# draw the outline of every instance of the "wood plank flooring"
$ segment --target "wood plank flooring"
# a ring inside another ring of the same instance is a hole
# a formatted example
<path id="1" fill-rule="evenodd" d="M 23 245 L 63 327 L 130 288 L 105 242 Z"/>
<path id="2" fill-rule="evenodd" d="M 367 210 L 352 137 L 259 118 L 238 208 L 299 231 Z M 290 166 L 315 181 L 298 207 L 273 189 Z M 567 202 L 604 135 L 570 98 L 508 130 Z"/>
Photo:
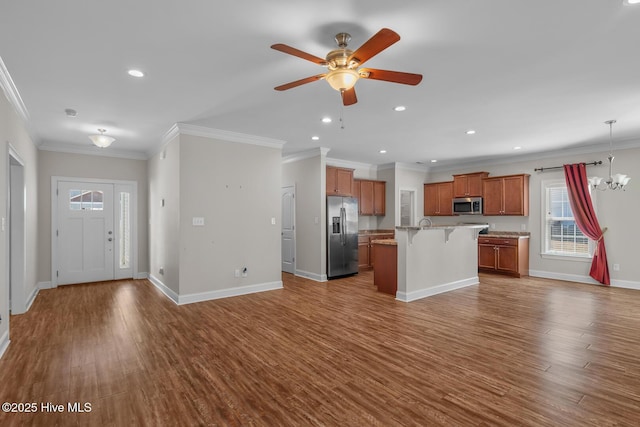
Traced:
<path id="1" fill-rule="evenodd" d="M 65 404 L 65 413 L 0 413 L 0 425 L 82 426 L 185 425 L 254 426 L 544 426 L 640 426 L 640 292 L 541 279 L 481 275 L 481 284 L 410 303 L 396 302 L 392 296 L 374 291 L 371 271 L 354 277 L 319 283 L 284 274 L 282 290 L 176 307 L 146 280 L 76 285 L 41 291 L 28 314 L 11 317 L 11 345 L 0 362 L 0 401 Z M 67 402 L 91 403 L 91 412 L 68 413 Z"/>

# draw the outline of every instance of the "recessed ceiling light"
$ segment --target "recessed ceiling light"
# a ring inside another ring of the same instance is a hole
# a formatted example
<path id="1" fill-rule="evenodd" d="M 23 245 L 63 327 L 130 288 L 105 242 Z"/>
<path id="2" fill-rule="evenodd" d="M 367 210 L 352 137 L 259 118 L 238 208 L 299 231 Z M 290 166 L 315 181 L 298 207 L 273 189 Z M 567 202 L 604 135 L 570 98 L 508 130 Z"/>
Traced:
<path id="1" fill-rule="evenodd" d="M 439 161 L 435 159 L 434 159 L 430 161 L 432 162 L 430 163 L 436 163 Z"/>
<path id="2" fill-rule="evenodd" d="M 515 146 L 517 147 L 513 147 L 513 150 L 520 150 L 523 148 L 519 146 Z"/>
<path id="3" fill-rule="evenodd" d="M 322 117 L 322 122 L 325 123 L 331 123 L 332 121 L 333 120 L 329 117 L 324 117 L 323 119 Z"/>
<path id="4" fill-rule="evenodd" d="M 624 2 L 627 4 L 632 5 L 636 4 L 640 4 L 640 0 L 625 0 Z"/>
<path id="5" fill-rule="evenodd" d="M 315 141 L 319 140 L 321 138 L 318 136 L 312 136 L 311 139 Z"/>
<path id="6" fill-rule="evenodd" d="M 468 135 L 472 135 L 476 133 L 476 131 L 471 129 L 472 130 L 467 130 L 466 133 Z"/>
<path id="7" fill-rule="evenodd" d="M 77 116 L 77 111 L 73 109 L 69 108 L 68 108 L 64 110 L 67 117 L 72 117 L 72 118 Z"/>
<path id="8" fill-rule="evenodd" d="M 406 109 L 406 107 L 401 105 L 394 107 L 394 111 L 398 112 L 405 111 Z"/>
<path id="9" fill-rule="evenodd" d="M 142 71 L 134 69 L 131 69 L 127 71 L 130 76 L 137 77 L 143 77 L 144 75 L 144 73 Z"/>
<path id="10" fill-rule="evenodd" d="M 380 155 L 381 154 L 383 154 L 387 153 L 387 150 L 381 149 L 383 150 L 379 150 Z"/>

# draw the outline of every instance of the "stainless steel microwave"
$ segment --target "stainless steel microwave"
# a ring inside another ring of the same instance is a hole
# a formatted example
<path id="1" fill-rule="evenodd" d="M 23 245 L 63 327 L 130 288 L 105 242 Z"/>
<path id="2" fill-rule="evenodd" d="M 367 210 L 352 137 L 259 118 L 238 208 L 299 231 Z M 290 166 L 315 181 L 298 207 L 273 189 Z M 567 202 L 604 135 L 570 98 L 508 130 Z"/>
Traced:
<path id="1" fill-rule="evenodd" d="M 483 199 L 480 197 L 468 197 L 466 198 L 454 198 L 452 202 L 452 210 L 454 215 L 481 215 L 483 212 Z"/>

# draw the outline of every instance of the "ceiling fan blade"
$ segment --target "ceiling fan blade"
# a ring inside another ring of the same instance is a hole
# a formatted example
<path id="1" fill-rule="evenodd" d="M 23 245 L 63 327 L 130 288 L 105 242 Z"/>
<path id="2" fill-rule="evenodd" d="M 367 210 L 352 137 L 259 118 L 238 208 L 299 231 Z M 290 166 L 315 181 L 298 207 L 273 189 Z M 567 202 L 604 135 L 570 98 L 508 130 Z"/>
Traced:
<path id="1" fill-rule="evenodd" d="M 355 91 L 355 90 L 354 86 L 352 89 L 346 90 L 341 91 L 341 94 L 344 106 L 348 106 L 357 103 L 357 99 Z"/>
<path id="2" fill-rule="evenodd" d="M 275 90 L 282 91 L 290 89 L 304 84 L 313 82 L 321 79 L 325 77 L 325 74 L 321 74 L 309 77 L 281 85 L 274 88 Z"/>
<path id="3" fill-rule="evenodd" d="M 324 59 L 310 54 L 284 44 L 275 44 L 271 46 L 272 49 L 298 57 L 312 62 L 322 66 L 326 65 L 326 60 Z"/>
<path id="4" fill-rule="evenodd" d="M 348 60 L 348 61 L 357 60 L 360 65 L 390 46 L 400 40 L 400 36 L 393 31 L 387 28 L 383 28 L 368 40 L 360 47 L 356 51 L 352 53 Z"/>
<path id="5" fill-rule="evenodd" d="M 421 74 L 417 74 L 394 71 L 367 68 L 363 68 L 358 70 L 361 78 L 378 80 L 411 85 L 416 85 L 420 83 L 423 77 Z"/>

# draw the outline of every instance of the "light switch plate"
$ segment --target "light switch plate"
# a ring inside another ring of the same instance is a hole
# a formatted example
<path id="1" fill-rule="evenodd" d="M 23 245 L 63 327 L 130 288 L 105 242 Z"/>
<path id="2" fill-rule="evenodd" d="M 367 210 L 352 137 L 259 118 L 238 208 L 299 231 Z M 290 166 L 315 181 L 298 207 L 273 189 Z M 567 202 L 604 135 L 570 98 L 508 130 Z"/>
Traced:
<path id="1" fill-rule="evenodd" d="M 272 225 L 276 225 L 276 218 L 274 217 L 271 218 L 271 223 Z"/>
<path id="2" fill-rule="evenodd" d="M 205 225 L 205 221 L 204 217 L 193 217 L 192 220 L 192 225 L 195 226 L 203 226 Z"/>

